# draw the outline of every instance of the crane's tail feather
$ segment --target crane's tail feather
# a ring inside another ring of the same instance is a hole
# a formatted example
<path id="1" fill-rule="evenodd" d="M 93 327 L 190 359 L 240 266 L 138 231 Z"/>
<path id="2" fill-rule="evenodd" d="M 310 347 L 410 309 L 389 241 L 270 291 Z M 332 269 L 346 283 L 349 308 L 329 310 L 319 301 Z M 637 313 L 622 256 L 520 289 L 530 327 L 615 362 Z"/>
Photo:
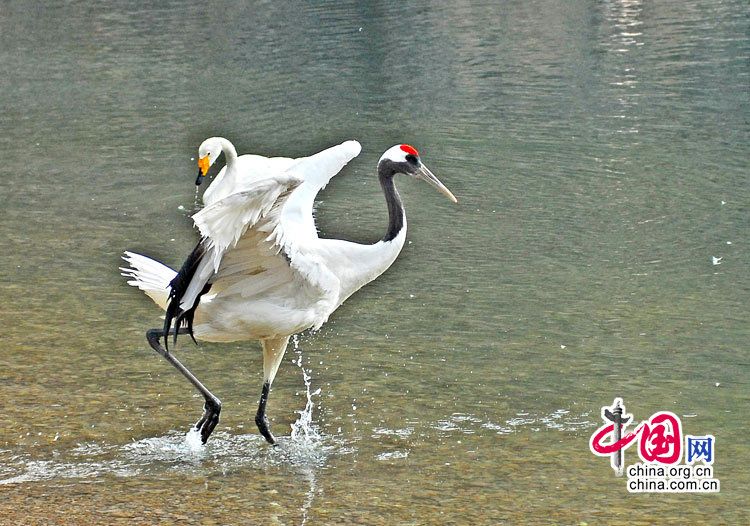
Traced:
<path id="1" fill-rule="evenodd" d="M 120 267 L 121 274 L 125 277 L 129 279 L 127 283 L 142 290 L 162 309 L 166 309 L 170 292 L 170 283 L 178 273 L 171 268 L 157 261 L 142 255 L 126 251 L 121 258 L 128 263 L 129 267 Z"/>

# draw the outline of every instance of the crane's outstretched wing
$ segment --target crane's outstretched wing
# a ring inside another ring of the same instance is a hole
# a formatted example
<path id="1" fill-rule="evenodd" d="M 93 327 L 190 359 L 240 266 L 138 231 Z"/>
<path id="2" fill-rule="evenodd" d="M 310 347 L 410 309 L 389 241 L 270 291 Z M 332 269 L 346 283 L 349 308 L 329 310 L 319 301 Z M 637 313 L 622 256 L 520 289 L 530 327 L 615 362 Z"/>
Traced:
<path id="1" fill-rule="evenodd" d="M 260 223 L 255 206 L 247 199 L 254 196 L 255 189 L 234 194 L 215 204 L 202 210 L 194 216 L 196 225 L 209 243 L 217 249 L 213 253 L 214 272 L 218 273 L 214 281 L 218 287 L 237 280 L 237 276 L 260 273 L 256 261 L 266 257 L 269 251 L 284 257 L 277 258 L 277 263 L 282 261 L 298 275 L 285 278 L 302 277 L 306 283 L 312 285 L 325 294 L 331 294 L 337 291 L 339 283 L 318 252 L 318 239 L 313 216 L 313 207 L 315 196 L 348 162 L 360 153 L 361 145 L 356 141 L 350 140 L 307 157 L 299 159 L 282 174 L 271 179 L 286 178 L 302 182 L 278 199 Z M 220 268 L 230 246 L 234 251 L 242 249 L 242 255 L 232 253 L 232 261 Z M 281 272 L 276 272 L 274 282 L 281 280 Z M 253 224 L 252 232 L 248 232 L 247 224 Z M 243 292 L 246 297 L 251 294 L 248 289 Z M 266 261 L 266 271 L 272 263 Z M 262 234 L 262 239 L 256 239 L 258 233 Z M 197 287 L 191 292 L 198 292 Z"/>
<path id="2" fill-rule="evenodd" d="M 361 144 L 354 140 L 350 140 L 308 157 L 297 159 L 296 163 L 286 170 L 295 174 L 303 179 L 303 184 L 294 191 L 284 208 L 283 219 L 284 229 L 289 232 L 293 232 L 299 236 L 317 238 L 317 230 L 314 222 L 313 211 L 313 205 L 317 193 L 325 187 L 332 177 L 339 173 L 345 165 L 359 154 L 361 150 Z"/>
<path id="3" fill-rule="evenodd" d="M 292 169 L 305 180 L 304 190 L 293 199 L 299 202 L 304 211 L 303 215 L 310 219 L 308 226 L 314 228 L 312 221 L 312 207 L 315 196 L 328 182 L 335 175 L 353 158 L 361 152 L 361 146 L 357 141 L 351 140 L 330 148 L 311 156 L 302 158 L 268 157 L 252 154 L 246 154 L 239 156 L 236 160 L 236 169 L 243 174 L 242 180 L 232 188 L 227 187 L 224 180 L 226 170 L 226 166 L 222 168 L 212 183 L 205 191 L 203 197 L 204 205 L 208 206 L 234 193 L 249 190 L 252 184 L 273 174 L 279 174 Z"/>

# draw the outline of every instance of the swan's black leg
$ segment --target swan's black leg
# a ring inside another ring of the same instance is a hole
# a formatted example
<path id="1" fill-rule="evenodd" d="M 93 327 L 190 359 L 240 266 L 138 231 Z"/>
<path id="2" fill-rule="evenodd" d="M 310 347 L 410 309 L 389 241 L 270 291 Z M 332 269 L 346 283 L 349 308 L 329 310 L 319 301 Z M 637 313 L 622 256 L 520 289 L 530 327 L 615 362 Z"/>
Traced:
<path id="1" fill-rule="evenodd" d="M 183 365 L 167 350 L 160 344 L 160 339 L 166 336 L 162 329 L 150 329 L 146 334 L 148 342 L 153 349 L 162 356 L 184 376 L 205 397 L 204 413 L 200 420 L 195 424 L 195 428 L 201 432 L 201 440 L 205 444 L 219 421 L 219 417 L 221 409 L 221 401 L 214 395 Z M 187 333 L 187 329 L 180 327 L 179 334 Z M 170 335 L 174 333 L 174 328 L 169 333 Z"/>

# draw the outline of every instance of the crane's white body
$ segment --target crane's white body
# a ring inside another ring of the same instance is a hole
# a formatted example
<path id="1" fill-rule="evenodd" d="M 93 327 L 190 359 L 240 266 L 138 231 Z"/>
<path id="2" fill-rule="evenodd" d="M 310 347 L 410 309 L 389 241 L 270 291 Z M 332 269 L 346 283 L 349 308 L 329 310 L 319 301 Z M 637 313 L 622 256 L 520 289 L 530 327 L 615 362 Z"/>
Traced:
<path id="1" fill-rule="evenodd" d="M 227 159 L 227 165 L 204 194 L 205 207 L 193 216 L 194 222 L 210 246 L 181 301 L 181 309 L 188 309 L 198 300 L 193 327 L 195 338 L 206 341 L 221 342 L 255 339 L 285 341 L 289 336 L 310 328 L 319 328 L 349 296 L 384 272 L 398 256 L 405 242 L 406 227 L 394 239 L 369 245 L 318 237 L 313 215 L 313 204 L 316 194 L 362 149 L 357 141 L 348 141 L 309 157 L 299 159 L 275 158 L 247 155 Z M 124 257 L 132 267 L 123 271 L 131 279 L 128 283 L 143 290 L 162 308 L 166 308 L 169 295 L 169 283 L 177 275 L 173 269 L 144 256 L 128 252 Z M 198 297 L 206 282 L 212 284 L 208 293 Z"/>

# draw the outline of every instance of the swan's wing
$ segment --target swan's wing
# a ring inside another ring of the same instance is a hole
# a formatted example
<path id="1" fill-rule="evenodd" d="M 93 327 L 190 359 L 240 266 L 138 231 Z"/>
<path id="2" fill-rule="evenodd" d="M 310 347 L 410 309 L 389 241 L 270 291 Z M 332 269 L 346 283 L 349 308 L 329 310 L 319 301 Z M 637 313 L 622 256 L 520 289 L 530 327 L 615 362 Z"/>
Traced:
<path id="1" fill-rule="evenodd" d="M 309 237 L 292 222 L 287 221 L 288 210 L 296 193 L 305 184 L 293 170 L 259 182 L 253 190 L 234 194 L 196 213 L 193 218 L 203 237 L 210 252 L 205 259 L 210 262 L 215 275 L 211 281 L 220 290 L 230 276 L 235 277 L 244 273 L 256 275 L 272 266 L 282 266 L 290 269 L 307 284 L 314 287 L 324 294 L 338 292 L 338 279 L 329 271 L 328 266 L 318 252 L 319 248 L 317 236 Z M 264 267 L 259 269 L 256 263 L 260 260 L 266 260 Z M 274 259 L 274 265 L 267 261 L 270 255 Z M 243 295 L 248 296 L 251 291 L 245 290 Z M 237 256 L 241 248 L 243 257 Z"/>
<path id="2" fill-rule="evenodd" d="M 267 224 L 269 219 L 267 216 L 278 217 L 278 211 L 271 215 L 271 211 L 279 209 L 292 190 L 300 185 L 302 180 L 292 174 L 285 173 L 254 182 L 247 191 L 233 194 L 206 207 L 193 216 L 194 221 L 203 236 L 170 284 L 171 289 L 165 319 L 164 331 L 167 335 L 174 322 L 175 328 L 185 325 L 192 332 L 192 319 L 201 297 L 210 289 L 225 254 L 232 249 L 247 230 L 265 225 L 271 231 Z"/>
<path id="3" fill-rule="evenodd" d="M 288 233 L 293 233 L 306 238 L 318 238 L 313 216 L 313 204 L 317 193 L 325 187 L 332 177 L 336 175 L 346 164 L 360 153 L 361 149 L 360 143 L 354 140 L 350 140 L 336 146 L 329 148 L 311 156 L 299 159 L 286 170 L 304 181 L 292 194 L 288 199 L 282 214 L 283 229 Z"/>
<path id="4" fill-rule="evenodd" d="M 194 223 L 212 250 L 213 264 L 214 270 L 218 271 L 222 256 L 231 245 L 235 245 L 248 228 L 253 226 L 273 208 L 281 208 L 286 201 L 290 192 L 301 185 L 302 180 L 293 173 L 287 172 L 255 181 L 247 190 L 234 193 L 202 209 L 193 216 Z"/>
<path id="5" fill-rule="evenodd" d="M 171 284 L 171 294 L 165 322 L 165 332 L 170 329 L 174 320 L 175 327 L 186 326 L 192 336 L 192 319 L 202 296 L 210 290 L 214 298 L 236 296 L 242 301 L 277 299 L 290 306 L 301 300 L 300 308 L 304 308 L 308 301 L 314 303 L 316 312 L 323 313 L 323 317 L 316 316 L 312 323 L 319 327 L 333 308 L 339 295 L 340 281 L 329 268 L 324 258 L 318 253 L 317 236 L 306 238 L 293 222 L 287 224 L 284 219 L 292 197 L 304 183 L 293 169 L 284 173 L 258 181 L 247 191 L 235 193 L 204 208 L 192 217 L 203 237 Z"/>
<path id="6" fill-rule="evenodd" d="M 234 193 L 250 190 L 255 182 L 285 171 L 299 161 L 293 158 L 275 157 L 270 158 L 253 154 L 240 155 L 236 160 L 236 170 L 243 174 L 242 179 L 235 182 L 234 188 L 226 188 L 224 180 L 226 169 L 226 165 L 222 168 L 213 181 L 205 191 L 202 199 L 206 207 Z"/>

